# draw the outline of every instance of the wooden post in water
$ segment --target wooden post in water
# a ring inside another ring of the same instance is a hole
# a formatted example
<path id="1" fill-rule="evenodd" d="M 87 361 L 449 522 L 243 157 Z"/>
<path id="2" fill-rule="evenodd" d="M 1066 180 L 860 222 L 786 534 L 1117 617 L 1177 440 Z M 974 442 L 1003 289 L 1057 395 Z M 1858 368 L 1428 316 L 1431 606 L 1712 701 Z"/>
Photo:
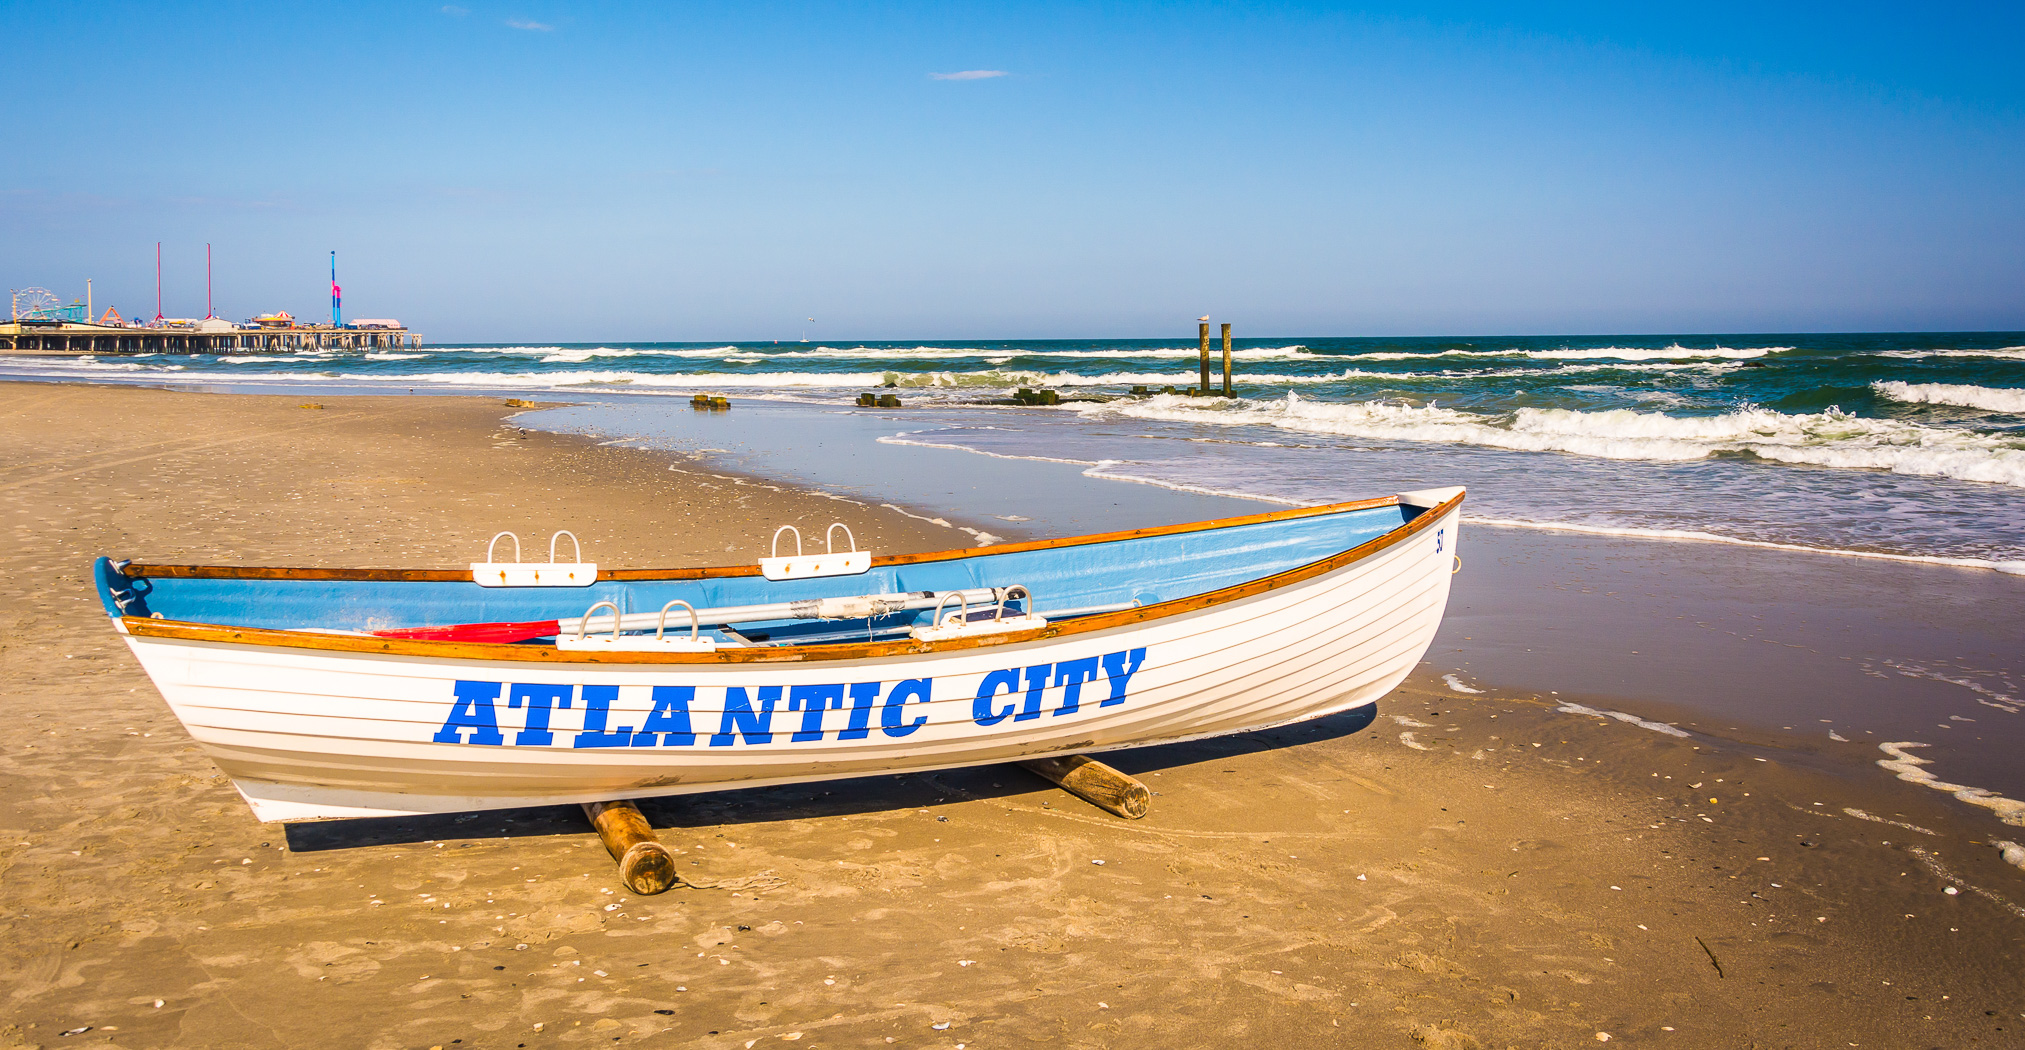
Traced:
<path id="1" fill-rule="evenodd" d="M 644 816 L 632 801 L 583 803 L 583 808 L 610 854 L 618 862 L 622 879 L 629 889 L 644 896 L 663 893 L 679 882 L 671 854 L 657 839 Z"/>
<path id="2" fill-rule="evenodd" d="M 1202 321 L 1199 325 L 1200 364 L 1200 394 L 1208 395 L 1210 389 L 1209 338 L 1209 324 Z"/>
<path id="3" fill-rule="evenodd" d="M 1018 763 L 1025 769 L 1053 783 L 1108 812 L 1130 819 L 1140 819 L 1147 813 L 1151 793 L 1141 782 L 1109 766 L 1081 755 L 1065 755 L 1026 760 Z"/>
<path id="4" fill-rule="evenodd" d="M 1223 323 L 1221 327 L 1223 359 L 1223 384 L 1222 395 L 1227 398 L 1233 397 L 1233 379 L 1232 372 L 1233 368 L 1231 323 Z"/>

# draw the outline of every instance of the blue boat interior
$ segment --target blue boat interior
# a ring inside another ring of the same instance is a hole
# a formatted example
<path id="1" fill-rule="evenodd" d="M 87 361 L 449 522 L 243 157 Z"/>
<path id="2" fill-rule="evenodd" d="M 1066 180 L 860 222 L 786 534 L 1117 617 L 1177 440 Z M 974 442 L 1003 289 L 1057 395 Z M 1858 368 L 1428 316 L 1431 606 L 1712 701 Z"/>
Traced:
<path id="1" fill-rule="evenodd" d="M 1035 612 L 1051 619 L 1190 597 L 1306 565 L 1366 543 L 1425 512 L 1417 506 L 1384 506 L 1289 519 L 1222 526 L 1171 534 L 973 556 L 909 564 L 875 566 L 863 574 L 783 581 L 754 576 L 691 580 L 602 580 L 585 587 L 485 587 L 466 581 L 240 579 L 166 576 L 129 577 L 110 559 L 99 558 L 94 574 L 107 614 L 255 628 L 360 632 L 464 624 L 526 622 L 578 618 L 597 602 L 611 602 L 626 614 L 657 612 L 676 598 L 702 608 L 962 589 L 1024 587 L 1032 598 L 1010 604 L 1007 613 Z M 852 621 L 791 619 L 741 623 L 733 630 L 705 629 L 723 644 L 812 644 L 891 637 L 931 622 L 935 611 L 925 608 Z M 688 635 L 687 615 L 678 608 L 669 615 L 668 633 Z M 997 610 L 972 607 L 972 616 L 996 615 Z"/>

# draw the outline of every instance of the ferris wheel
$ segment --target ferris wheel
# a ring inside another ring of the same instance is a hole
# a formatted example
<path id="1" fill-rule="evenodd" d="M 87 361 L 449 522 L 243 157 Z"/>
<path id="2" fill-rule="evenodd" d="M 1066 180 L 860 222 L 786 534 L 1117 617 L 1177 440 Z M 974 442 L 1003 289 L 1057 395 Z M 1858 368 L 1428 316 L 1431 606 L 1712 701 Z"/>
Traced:
<path id="1" fill-rule="evenodd" d="M 42 288 L 27 288 L 12 291 L 11 317 L 15 320 L 32 319 L 55 319 L 62 302 L 53 292 Z"/>

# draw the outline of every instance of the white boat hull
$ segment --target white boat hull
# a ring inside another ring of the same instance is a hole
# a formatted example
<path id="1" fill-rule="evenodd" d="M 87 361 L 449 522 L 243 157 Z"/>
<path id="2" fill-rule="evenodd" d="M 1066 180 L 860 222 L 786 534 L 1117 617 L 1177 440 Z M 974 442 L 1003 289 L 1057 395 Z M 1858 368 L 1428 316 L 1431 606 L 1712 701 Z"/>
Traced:
<path id="1" fill-rule="evenodd" d="M 1441 620 L 1457 548 L 1459 513 L 1452 503 L 1406 538 L 1341 567 L 1246 597 L 1125 626 L 978 648 L 869 659 L 727 665 L 520 662 L 302 648 L 126 633 L 126 640 L 188 731 L 265 821 L 450 812 L 621 799 L 995 763 L 1048 753 L 1104 751 L 1253 730 L 1368 705 L 1394 688 L 1422 658 Z M 690 738 L 682 736 L 678 707 L 686 707 Z"/>

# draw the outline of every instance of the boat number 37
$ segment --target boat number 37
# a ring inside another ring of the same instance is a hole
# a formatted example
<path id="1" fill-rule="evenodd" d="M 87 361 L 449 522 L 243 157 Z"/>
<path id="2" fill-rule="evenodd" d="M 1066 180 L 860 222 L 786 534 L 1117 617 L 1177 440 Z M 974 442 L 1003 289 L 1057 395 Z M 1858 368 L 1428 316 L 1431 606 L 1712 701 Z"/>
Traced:
<path id="1" fill-rule="evenodd" d="M 528 684 L 462 680 L 454 682 L 451 712 L 432 741 L 496 746 L 507 743 L 500 716 L 501 708 L 520 715 L 512 741 L 515 746 L 554 746 L 560 736 L 573 748 L 692 746 L 704 735 L 706 746 L 764 745 L 776 742 L 776 714 L 797 715 L 782 725 L 788 742 L 863 740 L 875 732 L 894 738 L 910 735 L 929 721 L 919 706 L 936 700 L 937 682 L 932 677 L 896 681 L 807 685 L 707 688 L 715 704 L 699 703 L 697 686 L 668 685 L 626 690 L 614 685 Z M 1066 716 L 1127 703 L 1129 682 L 1145 661 L 1145 647 L 1098 656 L 998 670 L 983 675 L 972 693 L 965 675 L 961 690 L 943 691 L 971 698 L 970 721 L 979 727 Z M 579 712 L 581 729 L 573 734 L 558 724 L 557 711 Z M 715 732 L 699 734 L 715 718 Z"/>

